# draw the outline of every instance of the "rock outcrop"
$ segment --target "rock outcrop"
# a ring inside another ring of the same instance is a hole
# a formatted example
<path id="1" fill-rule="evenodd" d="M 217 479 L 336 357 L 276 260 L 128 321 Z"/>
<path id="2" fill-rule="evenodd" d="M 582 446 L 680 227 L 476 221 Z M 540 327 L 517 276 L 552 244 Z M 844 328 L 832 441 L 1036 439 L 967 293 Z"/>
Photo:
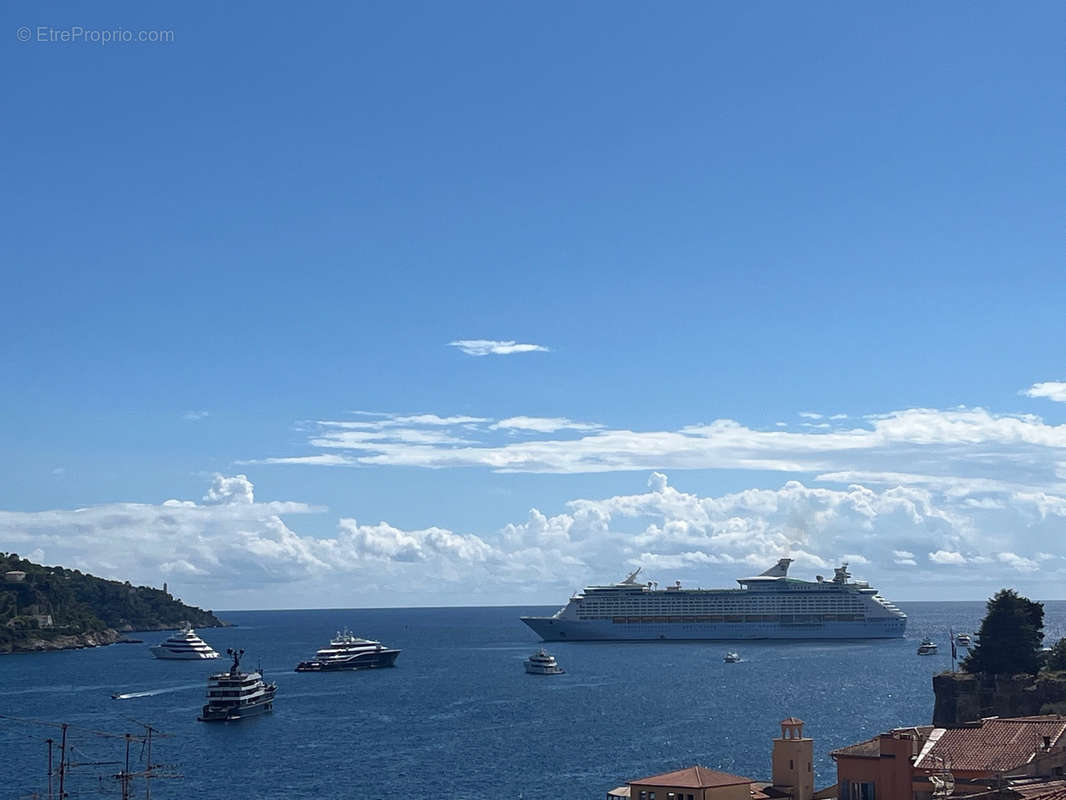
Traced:
<path id="1" fill-rule="evenodd" d="M 1043 673 L 1037 675 L 996 676 L 959 672 L 939 674 L 932 679 L 935 697 L 933 724 L 938 727 L 947 727 L 992 716 L 1014 717 L 1060 712 L 1066 703 L 1066 673 Z"/>

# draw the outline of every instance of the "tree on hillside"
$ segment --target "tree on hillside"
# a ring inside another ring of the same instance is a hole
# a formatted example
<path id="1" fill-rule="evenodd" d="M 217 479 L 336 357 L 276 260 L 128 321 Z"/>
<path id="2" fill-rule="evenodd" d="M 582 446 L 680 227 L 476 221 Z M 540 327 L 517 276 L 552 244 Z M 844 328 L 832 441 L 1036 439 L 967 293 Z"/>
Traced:
<path id="1" fill-rule="evenodd" d="M 962 669 L 971 673 L 1012 674 L 1036 674 L 1040 665 L 1040 650 L 1043 637 L 1043 623 L 1044 611 L 1042 603 L 1034 602 L 1010 589 L 1003 589 L 993 596 L 986 604 L 987 613 L 980 626 L 977 644 L 962 663 Z"/>

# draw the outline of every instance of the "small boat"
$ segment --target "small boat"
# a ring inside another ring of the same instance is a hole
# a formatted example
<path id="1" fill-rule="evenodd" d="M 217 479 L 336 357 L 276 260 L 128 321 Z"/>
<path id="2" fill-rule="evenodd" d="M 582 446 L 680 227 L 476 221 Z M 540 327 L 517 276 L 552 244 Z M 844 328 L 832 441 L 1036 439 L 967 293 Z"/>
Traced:
<path id="1" fill-rule="evenodd" d="M 971 635 L 967 633 L 958 633 L 955 638 L 958 645 L 963 647 L 970 648 L 973 643 Z"/>
<path id="2" fill-rule="evenodd" d="M 938 653 L 938 647 L 930 638 L 925 638 L 918 647 L 917 652 L 918 655 L 932 655 Z"/>
<path id="3" fill-rule="evenodd" d="M 271 711 L 277 688 L 276 683 L 264 683 L 260 670 L 245 674 L 240 668 L 240 660 L 245 650 L 227 649 L 226 653 L 233 658 L 233 664 L 228 672 L 214 674 L 209 677 L 206 695 L 207 700 L 198 719 L 200 721 L 233 721 Z"/>
<path id="4" fill-rule="evenodd" d="M 212 659 L 220 657 L 218 653 L 201 639 L 192 628 L 190 624 L 186 622 L 180 631 L 159 644 L 150 648 L 154 656 L 161 659 L 190 660 Z"/>
<path id="5" fill-rule="evenodd" d="M 563 674 L 564 670 L 558 666 L 555 657 L 546 652 L 543 648 L 525 660 L 525 671 L 530 674 L 539 674 L 543 675 L 558 674 Z"/>
<path id="6" fill-rule="evenodd" d="M 725 663 L 737 663 L 741 661 L 740 654 L 734 651 L 729 651 L 724 655 L 723 659 Z"/>
<path id="7" fill-rule="evenodd" d="M 331 641 L 328 647 L 318 650 L 312 660 L 300 662 L 294 669 L 298 672 L 312 672 L 335 671 L 387 667 L 392 667 L 401 651 L 384 646 L 380 642 L 359 637 L 347 629 L 337 633 Z"/>

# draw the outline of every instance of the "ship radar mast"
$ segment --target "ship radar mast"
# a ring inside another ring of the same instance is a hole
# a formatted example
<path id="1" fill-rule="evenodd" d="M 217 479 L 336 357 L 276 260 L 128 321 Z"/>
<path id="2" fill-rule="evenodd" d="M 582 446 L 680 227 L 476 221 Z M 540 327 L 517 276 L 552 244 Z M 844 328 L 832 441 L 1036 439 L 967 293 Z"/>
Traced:
<path id="1" fill-rule="evenodd" d="M 834 570 L 834 577 L 833 582 L 839 584 L 846 584 L 851 575 L 847 570 L 848 562 L 843 562 L 842 565 Z"/>

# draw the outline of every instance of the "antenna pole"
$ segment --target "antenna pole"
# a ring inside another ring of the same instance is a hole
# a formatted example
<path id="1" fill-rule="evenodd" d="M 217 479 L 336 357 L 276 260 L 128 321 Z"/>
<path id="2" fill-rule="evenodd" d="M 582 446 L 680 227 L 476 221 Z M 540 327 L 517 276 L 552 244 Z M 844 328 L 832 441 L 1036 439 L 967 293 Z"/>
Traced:
<path id="1" fill-rule="evenodd" d="M 150 782 L 152 775 L 151 748 L 153 728 L 150 726 L 146 726 L 147 730 L 147 754 L 145 776 L 145 796 L 146 800 L 150 800 Z"/>
<path id="2" fill-rule="evenodd" d="M 53 800 L 53 748 L 54 740 L 50 738 L 46 740 L 48 747 L 48 800 Z"/>
<path id="3" fill-rule="evenodd" d="M 65 790 L 66 758 L 66 745 L 68 724 L 64 723 L 61 726 L 62 731 L 61 744 L 61 753 L 59 769 L 59 798 L 62 800 L 66 797 Z"/>
<path id="4" fill-rule="evenodd" d="M 129 791 L 130 771 L 129 764 L 131 735 L 127 733 L 125 736 L 126 744 L 125 763 L 125 767 L 121 777 L 122 779 L 122 800 L 129 800 Z"/>

